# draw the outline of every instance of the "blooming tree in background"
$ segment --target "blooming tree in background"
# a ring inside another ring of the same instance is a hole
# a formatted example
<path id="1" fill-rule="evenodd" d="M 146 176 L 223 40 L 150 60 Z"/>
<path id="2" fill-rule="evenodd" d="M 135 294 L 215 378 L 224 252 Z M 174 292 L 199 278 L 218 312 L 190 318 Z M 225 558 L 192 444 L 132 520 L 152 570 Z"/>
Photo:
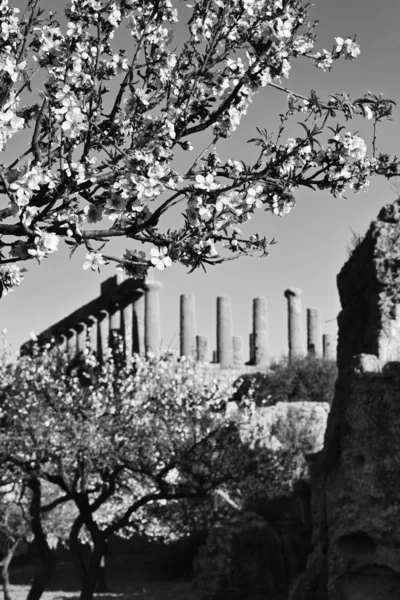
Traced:
<path id="1" fill-rule="evenodd" d="M 90 353 L 70 365 L 61 352 L 38 349 L 32 356 L 22 358 L 14 365 L 0 364 L 0 454 L 2 469 L 26 494 L 30 526 L 41 559 L 28 599 L 38 600 L 51 574 L 53 558 L 50 545 L 55 540 L 68 540 L 81 581 L 81 599 L 86 600 L 92 598 L 108 538 L 116 533 L 128 537 L 136 532 L 172 540 L 186 534 L 202 513 L 200 503 L 219 490 L 219 502 L 226 505 L 230 486 L 236 489 L 254 453 L 246 453 L 240 442 L 237 426 L 229 414 L 228 403 L 233 390 L 229 380 L 214 379 L 202 366 L 191 360 L 178 363 L 173 356 L 143 359 L 136 355 L 133 369 L 119 369 L 112 359 L 101 366 Z M 89 563 L 85 565 L 81 553 L 81 540 L 90 542 L 92 550 Z M 191 499 L 200 505 L 189 508 L 183 503 Z M 270 472 L 276 461 L 267 469 L 263 458 L 263 472 Z"/>
<path id="2" fill-rule="evenodd" d="M 26 540 L 29 534 L 29 526 L 23 511 L 23 501 L 20 487 L 14 484 L 0 485 L 0 549 L 1 559 L 0 563 L 1 573 L 1 582 L 3 589 L 4 600 L 11 600 L 9 573 L 10 564 L 17 551 L 18 546 L 22 541 Z"/>
<path id="3" fill-rule="evenodd" d="M 189 358 L 179 361 L 171 354 L 145 359 L 136 355 L 132 367 L 119 369 L 117 362 L 109 358 L 102 366 L 89 352 L 71 363 L 60 351 L 35 348 L 32 355 L 21 358 L 17 363 L 0 362 L 0 454 L 2 479 L 13 483 L 11 499 L 3 498 L 7 510 L 23 507 L 27 519 L 23 535 L 34 540 L 41 560 L 34 577 L 28 600 L 38 600 L 51 574 L 54 560 L 51 550 L 59 540 L 69 545 L 81 582 L 81 599 L 86 600 L 92 598 L 108 538 L 114 534 L 128 538 L 137 532 L 147 537 L 171 541 L 229 519 L 233 512 L 241 511 L 249 498 L 286 490 L 304 473 L 298 471 L 298 447 L 289 452 L 274 449 L 272 445 L 262 444 L 254 448 L 256 427 L 250 442 L 245 439 L 250 423 L 254 422 L 256 406 L 252 394 L 241 398 L 240 405 L 230 399 L 236 388 L 232 383 L 232 376 L 216 377 L 205 366 Z M 88 564 L 83 560 L 81 542 L 90 543 L 91 553 Z M 9 530 L 9 537 L 21 532 L 14 527 Z"/>
<path id="4" fill-rule="evenodd" d="M 322 101 L 314 91 L 305 97 L 284 87 L 294 58 L 310 59 L 319 69 L 330 70 L 337 58 L 355 59 L 361 51 L 355 39 L 336 37 L 332 50 L 315 51 L 315 23 L 309 22 L 308 7 L 300 0 L 194 0 L 192 5 L 164 0 L 71 0 L 61 20 L 39 8 L 38 0 L 30 0 L 22 12 L 4 0 L 0 4 L 0 151 L 4 152 L 0 167 L 0 191 L 4 198 L 0 214 L 1 287 L 4 294 L 20 283 L 24 272 L 16 263 L 44 259 L 58 249 L 61 238 L 74 250 L 82 245 L 86 253 L 84 268 L 96 270 L 112 260 L 130 276 L 143 277 L 150 265 L 162 269 L 176 262 L 194 269 L 246 254 L 267 255 L 271 241 L 256 232 L 246 236 L 239 229 L 260 207 L 282 217 L 295 205 L 294 192 L 299 186 L 330 191 L 335 197 L 351 187 L 357 192 L 366 189 L 372 174 L 396 175 L 398 162 L 376 152 L 376 124 L 390 116 L 393 102 L 369 93 L 354 101 L 342 92 Z M 277 135 L 260 130 L 258 138 L 252 140 L 260 150 L 254 165 L 218 157 L 217 142 L 230 136 L 238 127 L 255 94 L 265 87 L 273 87 L 287 95 L 287 111 L 281 115 Z M 368 158 L 364 140 L 336 124 L 327 132 L 329 121 L 339 116 L 347 120 L 357 115 L 369 119 L 372 125 L 372 152 Z M 283 136 L 288 117 L 299 114 L 305 118 L 303 137 L 288 139 Z M 109 242 L 114 237 L 124 237 L 128 244 L 124 256 L 112 256 Z M 164 225 L 165 215 L 180 203 L 173 232 Z M 196 149 L 190 168 L 179 169 L 183 154 Z M 177 36 L 179 20 L 185 24 L 185 37 Z"/>

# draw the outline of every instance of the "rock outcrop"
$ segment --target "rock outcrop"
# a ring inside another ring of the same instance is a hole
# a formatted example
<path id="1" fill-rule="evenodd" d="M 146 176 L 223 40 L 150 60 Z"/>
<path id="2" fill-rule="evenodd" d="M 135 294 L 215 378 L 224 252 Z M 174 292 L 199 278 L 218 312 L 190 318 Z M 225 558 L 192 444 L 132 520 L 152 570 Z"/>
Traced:
<path id="1" fill-rule="evenodd" d="M 400 201 L 383 209 L 338 275 L 338 285 L 342 309 L 339 318 L 338 364 L 339 372 L 334 399 L 328 421 L 323 451 L 315 458 L 313 470 L 313 549 L 305 573 L 299 578 L 290 595 L 290 600 L 399 600 L 400 594 L 400 305 Z"/>
<path id="2" fill-rule="evenodd" d="M 284 450 L 293 448 L 305 454 L 312 454 L 318 452 L 322 449 L 329 410 L 329 404 L 325 402 L 319 403 L 315 402 L 299 401 L 297 402 L 279 402 L 273 406 L 257 408 L 250 421 L 241 428 L 241 440 L 253 447 L 257 445 L 264 447 L 268 447 L 274 450 Z"/>

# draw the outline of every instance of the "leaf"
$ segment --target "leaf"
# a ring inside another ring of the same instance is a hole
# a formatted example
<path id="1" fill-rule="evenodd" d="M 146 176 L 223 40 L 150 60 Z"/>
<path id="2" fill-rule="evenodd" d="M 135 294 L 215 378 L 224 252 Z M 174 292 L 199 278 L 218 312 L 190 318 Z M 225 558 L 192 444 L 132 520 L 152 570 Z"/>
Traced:
<path id="1" fill-rule="evenodd" d="M 69 258 L 71 259 L 71 258 L 77 249 L 78 248 L 78 244 L 76 244 L 71 250 L 69 254 Z"/>
<path id="2" fill-rule="evenodd" d="M 307 134 L 307 137 L 310 137 L 310 131 L 308 127 L 302 122 L 298 122 L 298 124 L 304 128 Z"/>

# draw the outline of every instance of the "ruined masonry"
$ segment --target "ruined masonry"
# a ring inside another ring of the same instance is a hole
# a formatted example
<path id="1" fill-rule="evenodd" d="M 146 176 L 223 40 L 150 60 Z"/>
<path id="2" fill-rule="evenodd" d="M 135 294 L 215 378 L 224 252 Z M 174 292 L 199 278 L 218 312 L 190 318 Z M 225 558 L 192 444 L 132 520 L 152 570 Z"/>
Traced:
<path id="1" fill-rule="evenodd" d="M 72 357 L 89 345 L 97 354 L 100 360 L 104 359 L 117 333 L 122 336 L 126 363 L 130 364 L 133 353 L 146 354 L 159 352 L 161 343 L 160 298 L 161 283 L 150 279 L 145 280 L 125 279 L 123 275 L 119 274 L 101 283 L 100 296 L 82 307 L 38 335 L 39 343 L 45 343 L 53 339 Z M 231 299 L 227 295 L 216 298 L 216 350 L 212 351 L 213 362 L 224 368 L 242 369 L 245 365 L 267 368 L 271 360 L 269 345 L 269 331 L 267 302 L 264 297 L 254 298 L 252 306 L 253 318 L 252 331 L 249 335 L 249 353 L 246 359 L 243 337 L 234 335 Z M 193 356 L 199 362 L 207 362 L 209 349 L 207 337 L 197 334 L 195 300 L 193 294 L 181 294 L 179 307 L 180 321 L 180 356 Z M 302 317 L 301 292 L 300 288 L 291 288 L 284 293 L 288 301 L 288 327 L 289 359 L 306 355 L 306 349 L 303 343 L 301 324 Z M 336 341 L 334 336 L 326 334 L 322 336 L 319 309 L 311 308 L 307 310 L 307 354 L 334 360 L 336 356 Z M 27 352 L 32 342 L 28 342 L 21 347 L 21 353 Z"/>
<path id="2" fill-rule="evenodd" d="M 338 275 L 337 281 L 342 308 L 339 318 L 338 363 L 339 373 L 335 395 L 328 421 L 323 451 L 313 457 L 313 549 L 305 572 L 298 580 L 291 592 L 290 600 L 399 600 L 400 592 L 400 200 L 383 209 Z"/>

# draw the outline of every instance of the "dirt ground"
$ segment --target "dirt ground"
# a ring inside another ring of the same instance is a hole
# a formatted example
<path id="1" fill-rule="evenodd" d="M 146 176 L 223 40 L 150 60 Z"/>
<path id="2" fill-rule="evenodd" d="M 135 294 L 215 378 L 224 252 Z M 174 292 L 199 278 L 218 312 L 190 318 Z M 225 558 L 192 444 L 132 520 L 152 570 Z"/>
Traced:
<path id="1" fill-rule="evenodd" d="M 191 583 L 187 581 L 173 581 L 169 582 L 151 582 L 142 587 L 140 586 L 133 589 L 129 586 L 125 586 L 125 592 L 120 585 L 119 590 L 112 593 L 104 594 L 95 594 L 95 598 L 102 600 L 198 600 L 199 596 L 194 591 Z M 79 592 L 75 591 L 65 591 L 61 589 L 57 590 L 46 591 L 42 596 L 42 600 L 79 600 Z M 28 585 L 11 585 L 12 600 L 26 600 L 29 589 Z"/>
<path id="2" fill-rule="evenodd" d="M 111 593 L 95 595 L 98 600 L 199 600 L 199 594 L 190 578 L 176 578 L 173 572 L 163 569 L 159 572 L 154 572 L 154 565 L 151 570 L 142 560 L 140 556 L 126 556 L 110 558 L 107 570 L 107 582 Z M 79 600 L 79 585 L 72 566 L 67 562 L 60 562 L 57 566 L 47 591 L 42 595 L 42 600 Z M 29 584 L 32 574 L 31 567 L 20 567 L 11 568 L 11 582 L 12 600 L 26 600 L 29 589 Z"/>

